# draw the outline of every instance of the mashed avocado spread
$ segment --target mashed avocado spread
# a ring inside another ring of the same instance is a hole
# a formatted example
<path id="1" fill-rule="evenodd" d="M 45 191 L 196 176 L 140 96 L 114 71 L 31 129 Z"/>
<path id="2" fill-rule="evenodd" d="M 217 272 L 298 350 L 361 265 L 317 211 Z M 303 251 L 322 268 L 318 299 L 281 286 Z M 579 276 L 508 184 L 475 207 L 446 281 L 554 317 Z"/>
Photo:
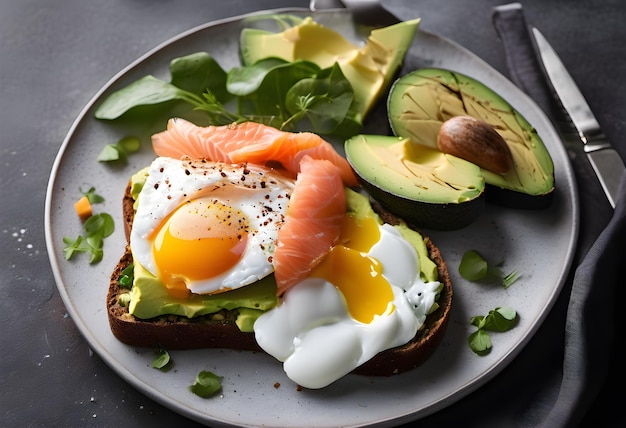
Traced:
<path id="1" fill-rule="evenodd" d="M 164 284 L 156 277 L 139 264 L 135 262 L 133 285 L 130 292 L 129 313 L 138 318 L 147 319 L 165 315 L 176 315 L 191 318 L 216 313 L 222 310 L 235 310 L 239 313 L 235 322 L 242 332 L 253 332 L 253 324 L 260 315 L 278 304 L 274 276 L 270 275 L 255 283 L 241 288 L 222 293 L 210 295 L 190 294 L 187 298 L 176 297 L 169 293 Z M 395 226 L 403 236 L 417 251 L 421 275 L 425 281 L 437 281 L 437 266 L 428 256 L 428 252 L 423 237 L 403 224 Z M 374 217 L 381 223 L 379 216 L 374 212 L 367 197 L 350 189 L 346 189 L 347 214 L 365 217 Z M 145 168 L 131 177 L 131 192 L 136 204 L 147 175 Z"/>

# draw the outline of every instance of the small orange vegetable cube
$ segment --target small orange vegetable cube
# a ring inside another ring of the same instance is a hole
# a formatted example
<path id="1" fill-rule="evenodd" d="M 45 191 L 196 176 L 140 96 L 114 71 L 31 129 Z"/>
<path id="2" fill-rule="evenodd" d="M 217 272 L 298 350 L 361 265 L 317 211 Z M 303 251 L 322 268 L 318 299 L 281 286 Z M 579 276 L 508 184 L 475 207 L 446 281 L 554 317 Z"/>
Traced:
<path id="1" fill-rule="evenodd" d="M 92 208 L 91 204 L 86 196 L 82 196 L 74 205 L 75 210 L 81 220 L 84 221 L 92 215 Z"/>

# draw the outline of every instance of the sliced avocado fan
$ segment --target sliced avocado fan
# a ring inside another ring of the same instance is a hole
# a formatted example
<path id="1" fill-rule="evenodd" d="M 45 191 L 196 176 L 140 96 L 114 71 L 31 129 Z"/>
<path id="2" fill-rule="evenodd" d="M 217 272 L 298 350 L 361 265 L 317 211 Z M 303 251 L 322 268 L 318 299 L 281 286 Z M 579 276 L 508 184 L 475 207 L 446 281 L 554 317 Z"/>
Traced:
<path id="1" fill-rule="evenodd" d="M 279 33 L 253 28 L 242 29 L 240 40 L 240 56 L 244 65 L 250 65 L 269 57 L 277 57 L 287 61 L 306 60 L 314 63 L 323 69 L 330 67 L 336 62 L 354 90 L 354 104 L 352 108 L 355 112 L 355 120 L 360 123 L 392 81 L 412 41 L 420 19 L 416 19 L 373 30 L 367 40 L 364 46 L 360 47 L 353 44 L 337 32 L 314 21 L 311 17 L 307 17 L 298 24 Z"/>

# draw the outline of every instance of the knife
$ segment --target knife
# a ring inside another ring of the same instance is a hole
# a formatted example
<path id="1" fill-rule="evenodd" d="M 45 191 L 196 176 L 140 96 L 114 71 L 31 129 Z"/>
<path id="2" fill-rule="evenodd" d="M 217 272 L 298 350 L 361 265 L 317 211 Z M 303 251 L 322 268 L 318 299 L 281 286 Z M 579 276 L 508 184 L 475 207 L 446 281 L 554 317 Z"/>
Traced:
<path id="1" fill-rule="evenodd" d="M 625 169 L 623 161 L 617 152 L 611 145 L 603 133 L 599 124 L 587 102 L 555 51 L 537 28 L 532 28 L 532 32 L 543 67 L 552 88 L 559 98 L 564 109 L 568 115 L 577 132 L 577 136 L 583 145 L 583 150 L 596 174 L 611 206 L 614 208 L 621 178 Z"/>

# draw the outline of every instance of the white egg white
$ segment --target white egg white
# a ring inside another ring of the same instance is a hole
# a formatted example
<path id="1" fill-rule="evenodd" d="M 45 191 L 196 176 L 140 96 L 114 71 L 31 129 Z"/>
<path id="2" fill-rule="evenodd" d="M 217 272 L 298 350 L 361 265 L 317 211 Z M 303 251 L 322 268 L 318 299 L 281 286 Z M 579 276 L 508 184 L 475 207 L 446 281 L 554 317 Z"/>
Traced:
<path id="1" fill-rule="evenodd" d="M 288 377 L 301 386 L 313 389 L 322 388 L 341 378 L 385 349 L 403 345 L 413 338 L 423 323 L 440 287 L 440 282 L 425 282 L 420 278 L 417 254 L 415 250 L 392 225 L 385 224 L 380 227 L 381 237 L 368 254 L 382 262 L 383 274 L 392 287 L 394 298 L 389 304 L 385 313 L 376 317 L 371 323 L 362 323 L 352 318 L 348 312 L 341 292 L 332 283 L 320 278 L 308 278 L 288 290 L 281 304 L 261 316 L 254 325 L 256 340 L 266 352 L 284 363 L 283 367 Z"/>
<path id="2" fill-rule="evenodd" d="M 188 282 L 187 287 L 192 293 L 209 293 L 238 288 L 254 282 L 273 272 L 271 260 L 277 238 L 278 230 L 283 221 L 289 198 L 294 186 L 294 181 L 266 168 L 252 165 L 232 165 L 204 161 L 180 160 L 159 156 L 149 167 L 147 180 L 140 194 L 130 238 L 130 244 L 134 259 L 155 276 L 160 274 L 153 254 L 151 237 L 167 216 L 184 203 L 199 196 L 219 201 L 243 212 L 251 222 L 246 249 L 241 260 L 230 269 L 212 278 Z"/>

